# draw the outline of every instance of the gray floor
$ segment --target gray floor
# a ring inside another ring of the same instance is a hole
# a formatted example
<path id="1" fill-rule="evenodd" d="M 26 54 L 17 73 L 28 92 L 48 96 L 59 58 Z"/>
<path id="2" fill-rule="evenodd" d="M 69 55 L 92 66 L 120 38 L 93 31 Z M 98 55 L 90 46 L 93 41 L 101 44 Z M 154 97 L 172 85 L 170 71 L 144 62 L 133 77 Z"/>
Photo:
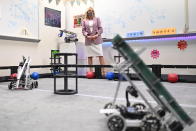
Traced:
<path id="1" fill-rule="evenodd" d="M 7 88 L 8 83 L 0 83 L 0 131 L 108 131 L 106 124 L 106 119 L 104 115 L 99 113 L 99 111 L 106 103 L 111 102 L 116 88 L 117 82 L 115 81 L 104 80 L 86 79 L 79 79 L 79 94 L 70 96 L 58 95 L 53 94 L 53 79 L 39 79 L 39 88 L 31 90 L 14 90 L 12 91 Z M 192 118 L 196 120 L 196 83 L 163 83 L 180 104 L 182 105 L 185 110 L 191 114 Z M 124 94 L 125 87 L 129 84 L 126 82 L 122 82 L 122 85 L 119 94 L 117 103 L 121 104 L 125 103 Z M 142 91 L 150 102 L 154 103 L 154 100 L 147 94 L 145 85 L 140 81 L 133 81 Z M 192 131 L 196 130 L 196 124 L 194 124 L 190 127 L 186 127 L 184 131 Z M 58 82 L 58 87 L 62 87 L 63 83 L 63 79 L 59 78 L 57 82 Z M 74 87 L 74 79 L 69 80 L 69 88 Z M 131 101 L 142 101 L 139 99 L 131 98 Z"/>

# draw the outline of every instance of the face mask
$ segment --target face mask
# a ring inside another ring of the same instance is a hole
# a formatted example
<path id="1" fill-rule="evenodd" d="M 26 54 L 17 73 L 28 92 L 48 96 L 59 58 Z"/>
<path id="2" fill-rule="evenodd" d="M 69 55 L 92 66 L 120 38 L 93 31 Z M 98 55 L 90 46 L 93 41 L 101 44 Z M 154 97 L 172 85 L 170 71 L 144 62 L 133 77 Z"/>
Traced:
<path id="1" fill-rule="evenodd" d="M 93 16 L 93 12 L 87 12 L 87 15 L 91 17 Z"/>

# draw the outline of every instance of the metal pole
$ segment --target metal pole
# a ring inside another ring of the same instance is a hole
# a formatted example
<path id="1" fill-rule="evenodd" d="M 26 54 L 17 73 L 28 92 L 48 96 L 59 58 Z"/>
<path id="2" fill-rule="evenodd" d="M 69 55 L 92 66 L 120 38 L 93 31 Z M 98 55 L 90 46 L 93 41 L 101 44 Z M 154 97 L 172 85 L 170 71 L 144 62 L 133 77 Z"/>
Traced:
<path id="1" fill-rule="evenodd" d="M 66 91 L 68 88 L 68 81 L 67 77 L 68 76 L 64 77 L 64 90 Z M 68 64 L 67 59 L 68 55 L 65 54 L 64 57 L 64 64 L 67 65 Z M 67 68 L 68 67 L 64 66 L 64 75 L 67 75 Z"/>
<path id="2" fill-rule="evenodd" d="M 188 33 L 189 31 L 189 0 L 185 0 L 185 22 L 184 33 Z"/>

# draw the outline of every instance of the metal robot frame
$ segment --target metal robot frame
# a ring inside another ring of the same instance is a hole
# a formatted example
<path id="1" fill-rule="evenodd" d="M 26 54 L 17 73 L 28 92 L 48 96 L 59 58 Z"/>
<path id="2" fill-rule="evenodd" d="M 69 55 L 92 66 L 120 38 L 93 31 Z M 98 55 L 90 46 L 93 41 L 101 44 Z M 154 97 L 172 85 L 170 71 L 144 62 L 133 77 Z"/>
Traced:
<path id="1" fill-rule="evenodd" d="M 28 89 L 37 88 L 38 86 L 38 82 L 36 80 L 32 80 L 30 76 L 30 64 L 31 60 L 30 57 L 26 58 L 23 55 L 23 61 L 19 63 L 19 65 L 17 70 L 17 74 L 16 78 L 12 78 L 11 83 L 9 83 L 8 88 L 11 89 Z"/>
<path id="2" fill-rule="evenodd" d="M 113 102 L 105 105 L 104 109 L 101 109 L 101 113 L 103 113 L 107 116 L 107 125 L 110 131 L 169 131 L 182 131 L 187 125 L 191 126 L 194 122 L 186 112 L 182 108 L 177 102 L 174 97 L 170 94 L 160 81 L 149 69 L 146 65 L 132 48 L 118 35 L 113 39 L 113 47 L 122 55 L 125 60 L 123 63 L 117 65 L 116 68 L 129 83 L 131 85 L 127 87 L 126 92 L 126 96 L 127 104 L 126 106 L 120 105 L 115 104 L 120 86 L 120 82 L 119 80 Z M 131 67 L 134 70 L 140 79 L 145 83 L 148 88 L 148 92 L 156 102 L 157 106 L 154 106 L 148 101 L 143 93 L 136 86 L 125 72 L 126 69 Z M 145 104 L 141 103 L 135 103 L 131 104 L 128 99 L 128 94 L 136 98 L 140 96 L 143 100 Z"/>

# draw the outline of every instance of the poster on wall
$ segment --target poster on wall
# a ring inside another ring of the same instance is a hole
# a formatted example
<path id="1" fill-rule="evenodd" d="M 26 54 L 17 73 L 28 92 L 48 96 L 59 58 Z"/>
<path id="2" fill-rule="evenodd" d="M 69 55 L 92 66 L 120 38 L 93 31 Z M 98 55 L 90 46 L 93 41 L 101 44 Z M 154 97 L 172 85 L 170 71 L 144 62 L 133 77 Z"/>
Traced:
<path id="1" fill-rule="evenodd" d="M 85 15 L 83 14 L 79 15 L 74 16 L 74 28 L 81 27 L 82 27 L 82 22 L 85 18 Z"/>
<path id="2" fill-rule="evenodd" d="M 54 27 L 58 27 L 61 28 L 61 11 L 56 10 L 45 7 L 45 25 Z"/>

